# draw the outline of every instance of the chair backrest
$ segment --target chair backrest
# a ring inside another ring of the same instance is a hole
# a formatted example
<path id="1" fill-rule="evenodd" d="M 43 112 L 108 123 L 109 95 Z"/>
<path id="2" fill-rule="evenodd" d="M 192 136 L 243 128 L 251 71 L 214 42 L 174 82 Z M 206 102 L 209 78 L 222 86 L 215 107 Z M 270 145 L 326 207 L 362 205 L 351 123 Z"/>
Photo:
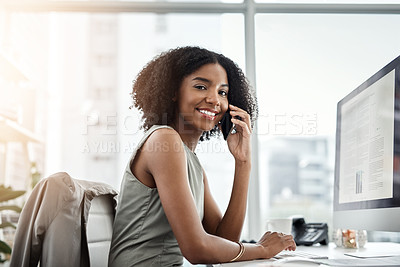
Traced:
<path id="1" fill-rule="evenodd" d="M 74 179 L 64 172 L 60 172 L 42 180 L 36 185 L 28 199 L 20 215 L 15 235 L 13 250 L 11 256 L 10 267 L 22 267 L 37 266 L 40 261 L 40 266 L 46 267 L 50 266 L 65 267 L 74 266 L 87 267 L 107 266 L 114 216 L 114 210 L 116 203 L 114 196 L 118 194 L 112 187 L 104 183 Z"/>
<path id="2" fill-rule="evenodd" d="M 90 264 L 91 266 L 100 267 L 104 266 L 104 267 L 108 266 L 108 258 L 111 241 L 112 233 L 112 229 L 114 217 L 114 213 L 113 198 L 111 195 L 105 195 L 96 197 L 91 201 L 91 206 L 89 210 L 88 220 L 86 229 L 87 233 L 87 239 L 89 252 Z"/>

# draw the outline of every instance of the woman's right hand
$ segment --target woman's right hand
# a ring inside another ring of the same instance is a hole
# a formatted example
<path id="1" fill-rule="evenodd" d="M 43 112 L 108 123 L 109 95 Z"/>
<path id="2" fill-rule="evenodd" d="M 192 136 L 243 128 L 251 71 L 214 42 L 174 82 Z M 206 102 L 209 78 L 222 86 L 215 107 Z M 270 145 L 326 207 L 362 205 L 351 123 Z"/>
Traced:
<path id="1" fill-rule="evenodd" d="M 296 249 L 296 245 L 292 235 L 287 235 L 282 233 L 272 232 L 266 232 L 257 243 L 259 245 L 263 247 L 265 252 L 264 254 L 266 259 L 267 258 L 271 258 L 273 257 L 283 250 L 288 250 L 293 251 Z"/>

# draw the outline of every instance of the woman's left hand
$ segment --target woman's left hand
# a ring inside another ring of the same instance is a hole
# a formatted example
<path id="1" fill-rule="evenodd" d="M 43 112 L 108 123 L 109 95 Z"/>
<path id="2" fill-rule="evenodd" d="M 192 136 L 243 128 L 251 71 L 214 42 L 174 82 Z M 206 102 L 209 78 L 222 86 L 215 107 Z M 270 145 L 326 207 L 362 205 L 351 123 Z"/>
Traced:
<path id="1" fill-rule="evenodd" d="M 235 160 L 243 162 L 250 161 L 251 157 L 251 132 L 252 134 L 250 115 L 245 111 L 235 106 L 230 104 L 229 106 L 230 112 L 231 117 L 232 115 L 232 122 L 235 126 L 237 132 L 229 135 L 227 139 L 228 147 L 233 156 L 234 156 Z M 242 119 L 236 119 L 235 116 L 238 116 Z"/>

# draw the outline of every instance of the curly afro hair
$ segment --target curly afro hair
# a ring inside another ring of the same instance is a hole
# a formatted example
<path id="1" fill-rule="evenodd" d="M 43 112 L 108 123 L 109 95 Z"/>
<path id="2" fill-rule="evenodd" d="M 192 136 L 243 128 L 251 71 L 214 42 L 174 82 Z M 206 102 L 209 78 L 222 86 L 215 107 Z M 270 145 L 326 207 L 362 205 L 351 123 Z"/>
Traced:
<path id="1" fill-rule="evenodd" d="M 154 125 L 170 125 L 174 122 L 176 111 L 176 103 L 173 99 L 179 89 L 184 78 L 197 70 L 204 65 L 212 63 L 219 63 L 226 71 L 229 85 L 228 102 L 244 110 L 250 115 L 252 128 L 258 115 L 258 109 L 257 100 L 254 93 L 241 69 L 233 61 L 221 54 L 216 53 L 203 48 L 187 46 L 188 47 L 181 47 L 164 52 L 150 61 L 141 71 L 137 76 L 133 84 L 132 99 L 133 97 L 133 106 L 142 112 L 142 128 L 146 131 Z M 211 136 L 215 136 L 220 130 L 216 125 L 212 130 L 203 132 L 200 141 L 209 140 Z"/>

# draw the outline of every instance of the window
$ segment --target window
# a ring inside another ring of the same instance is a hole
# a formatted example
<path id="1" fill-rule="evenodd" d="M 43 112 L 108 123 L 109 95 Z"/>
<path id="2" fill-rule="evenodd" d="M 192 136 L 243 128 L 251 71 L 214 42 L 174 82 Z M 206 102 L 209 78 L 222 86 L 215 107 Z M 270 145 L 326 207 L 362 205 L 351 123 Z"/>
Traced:
<path id="1" fill-rule="evenodd" d="M 400 22 L 400 15 L 348 15 L 296 14 L 257 14 L 256 19 L 256 46 L 257 90 L 260 108 L 259 131 L 259 173 L 261 189 L 260 196 L 270 196 L 260 199 L 262 209 L 260 221 L 261 227 L 268 217 L 284 217 L 300 213 L 310 222 L 331 221 L 336 119 L 336 103 L 378 70 L 400 54 L 400 37 L 394 33 Z"/>

